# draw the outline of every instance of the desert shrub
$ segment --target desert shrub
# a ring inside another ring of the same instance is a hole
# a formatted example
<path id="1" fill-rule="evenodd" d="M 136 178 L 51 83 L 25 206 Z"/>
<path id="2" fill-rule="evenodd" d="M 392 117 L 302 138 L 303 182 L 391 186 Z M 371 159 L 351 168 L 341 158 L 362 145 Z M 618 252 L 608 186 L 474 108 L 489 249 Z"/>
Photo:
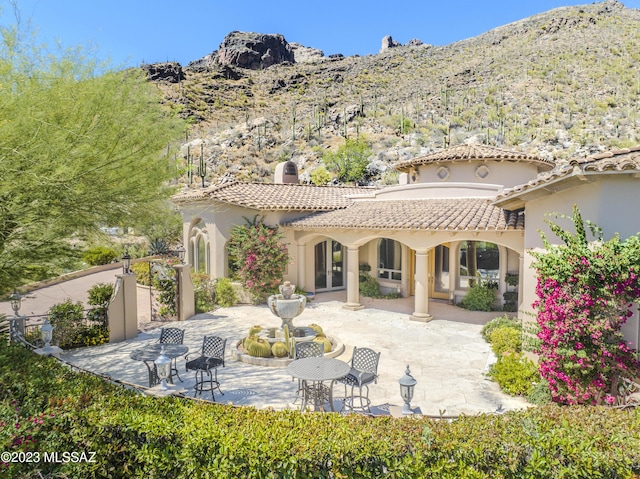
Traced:
<path id="1" fill-rule="evenodd" d="M 489 342 L 492 350 L 497 357 L 499 357 L 506 353 L 521 352 L 522 337 L 522 333 L 520 329 L 509 327 L 501 327 L 493 330 L 490 336 Z"/>
<path id="2" fill-rule="evenodd" d="M 119 257 L 118 252 L 112 248 L 104 246 L 94 246 L 85 251 L 82 257 L 83 261 L 92 266 L 108 264 L 117 261 Z"/>
<path id="3" fill-rule="evenodd" d="M 151 282 L 150 276 L 149 263 L 147 262 L 140 262 L 131 264 L 131 269 L 133 273 L 137 275 L 136 282 L 139 284 L 147 286 L 150 286 Z"/>
<path id="4" fill-rule="evenodd" d="M 484 325 L 481 331 L 481 334 L 485 341 L 490 342 L 490 336 L 493 331 L 498 328 L 507 327 L 515 328 L 521 330 L 522 330 L 522 321 L 516 318 L 512 319 L 507 314 L 494 318 Z"/>
<path id="5" fill-rule="evenodd" d="M 496 290 L 485 283 L 480 282 L 473 285 L 462 300 L 459 305 L 464 308 L 473 311 L 492 311 L 496 296 Z"/>
<path id="6" fill-rule="evenodd" d="M 74 303 L 70 298 L 63 302 L 53 305 L 48 312 L 49 321 L 54 328 L 53 333 L 52 342 L 58 344 L 62 349 L 67 349 L 75 346 L 80 333 L 84 326 L 83 322 L 84 316 L 82 303 L 78 302 Z"/>
<path id="7" fill-rule="evenodd" d="M 379 284 L 376 278 L 368 274 L 362 274 L 360 277 L 359 290 L 362 295 L 366 297 L 379 298 L 380 294 Z"/>
<path id="8" fill-rule="evenodd" d="M 545 405 L 551 403 L 552 399 L 551 393 L 548 382 L 545 379 L 541 378 L 536 382 L 534 383 L 526 399 L 531 403 L 537 405 Z"/>
<path id="9" fill-rule="evenodd" d="M 192 271 L 191 273 L 194 286 L 195 304 L 195 313 L 202 313 L 211 311 L 215 308 L 216 300 L 216 293 L 215 282 L 210 280 L 209 276 L 205 273 Z"/>
<path id="10" fill-rule="evenodd" d="M 238 298 L 236 293 L 229 278 L 218 278 L 215 283 L 215 287 L 216 299 L 217 304 L 222 307 L 229 307 L 233 306 L 237 304 Z"/>
<path id="11" fill-rule="evenodd" d="M 105 331 L 107 326 L 107 312 L 108 306 L 114 291 L 114 285 L 105 283 L 97 283 L 88 290 L 88 304 L 93 307 L 87 311 L 87 319 L 103 326 Z"/>
<path id="12" fill-rule="evenodd" d="M 500 386 L 503 391 L 508 394 L 513 395 L 527 396 L 531 391 L 533 386 L 540 378 L 537 367 L 533 361 L 518 353 L 506 353 L 499 357 L 497 362 L 493 364 L 487 375 Z"/>

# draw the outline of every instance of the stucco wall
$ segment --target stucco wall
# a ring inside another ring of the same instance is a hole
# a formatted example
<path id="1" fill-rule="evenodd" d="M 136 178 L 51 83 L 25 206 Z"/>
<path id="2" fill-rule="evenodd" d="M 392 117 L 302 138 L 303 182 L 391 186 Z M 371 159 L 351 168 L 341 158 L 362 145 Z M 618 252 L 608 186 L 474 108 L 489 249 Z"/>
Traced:
<path id="1" fill-rule="evenodd" d="M 448 182 L 466 182 L 484 184 L 496 184 L 510 187 L 526 183 L 538 175 L 538 167 L 534 164 L 524 162 L 490 161 L 471 161 L 443 162 L 436 164 L 421 165 L 418 170 L 420 175 L 416 183 L 437 183 L 444 184 Z M 479 175 L 478 168 L 482 165 L 486 166 L 488 170 L 482 170 L 489 173 Z M 442 180 L 438 175 L 445 176 L 445 171 L 441 168 L 446 168 L 449 176 Z"/>

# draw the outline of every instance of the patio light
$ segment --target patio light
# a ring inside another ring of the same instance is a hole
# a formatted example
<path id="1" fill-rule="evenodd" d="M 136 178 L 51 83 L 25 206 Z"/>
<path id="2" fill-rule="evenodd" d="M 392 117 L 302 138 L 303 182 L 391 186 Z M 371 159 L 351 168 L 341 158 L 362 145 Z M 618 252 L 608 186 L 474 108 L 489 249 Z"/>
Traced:
<path id="1" fill-rule="evenodd" d="M 127 249 L 124 254 L 122 258 L 123 274 L 128 274 L 132 271 L 130 270 L 131 262 L 131 257 Z"/>
<path id="2" fill-rule="evenodd" d="M 410 401 L 412 400 L 414 393 L 414 389 L 417 382 L 413 377 L 410 372 L 409 366 L 408 364 L 405 373 L 399 380 L 400 388 L 400 393 L 402 398 L 405 403 L 402 410 L 402 414 L 413 414 L 410 405 Z"/>
<path id="3" fill-rule="evenodd" d="M 41 338 L 45 344 L 43 350 L 44 351 L 48 351 L 52 349 L 50 343 L 52 339 L 52 332 L 54 328 L 49 322 L 48 318 L 46 318 L 44 324 L 40 327 Z"/>
<path id="4" fill-rule="evenodd" d="M 12 309 L 13 309 L 14 313 L 15 316 L 19 316 L 18 312 L 21 306 L 22 295 L 19 294 L 15 288 L 14 288 L 13 292 L 9 297 Z"/>
<path id="5" fill-rule="evenodd" d="M 161 383 L 158 389 L 165 391 L 169 389 L 166 382 L 170 375 L 171 367 L 171 360 L 167 355 L 166 357 L 164 346 L 162 346 L 160 354 L 154 362 L 157 372 L 158 377 L 161 379 Z"/>
<path id="6" fill-rule="evenodd" d="M 176 253 L 179 259 L 181 264 L 185 263 L 184 262 L 185 255 L 186 251 L 183 245 L 181 245 L 176 249 Z"/>

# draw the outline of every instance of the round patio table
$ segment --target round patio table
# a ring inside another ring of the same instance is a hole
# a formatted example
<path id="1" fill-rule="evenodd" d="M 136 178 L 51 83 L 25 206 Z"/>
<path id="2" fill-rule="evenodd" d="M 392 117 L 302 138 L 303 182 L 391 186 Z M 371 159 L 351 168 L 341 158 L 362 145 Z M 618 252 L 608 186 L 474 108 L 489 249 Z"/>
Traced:
<path id="1" fill-rule="evenodd" d="M 172 359 L 185 355 L 189 350 L 188 346 L 176 344 L 157 344 L 148 345 L 143 348 L 132 351 L 130 355 L 131 359 L 144 362 L 148 370 L 149 376 L 149 387 L 152 387 L 160 383 L 156 366 L 154 361 L 159 357 L 162 350 L 166 356 Z M 168 380 L 173 383 L 171 375 Z"/>
<path id="2" fill-rule="evenodd" d="M 351 368 L 349 364 L 337 359 L 326 357 L 311 357 L 294 360 L 285 368 L 289 374 L 295 378 L 302 380 L 303 384 L 303 401 L 301 406 L 301 410 L 305 410 L 307 402 L 311 401 L 316 411 L 321 409 L 324 402 L 328 402 L 331 411 L 334 411 L 333 404 L 333 387 L 335 380 L 344 377 L 350 372 Z M 324 381 L 330 381 L 330 386 L 323 385 Z"/>

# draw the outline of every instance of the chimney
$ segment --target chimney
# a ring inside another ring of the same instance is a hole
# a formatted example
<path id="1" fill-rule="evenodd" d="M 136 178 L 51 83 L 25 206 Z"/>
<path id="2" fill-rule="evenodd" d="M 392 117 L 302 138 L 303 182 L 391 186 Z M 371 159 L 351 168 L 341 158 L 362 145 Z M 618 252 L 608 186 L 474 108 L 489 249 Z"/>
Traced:
<path id="1" fill-rule="evenodd" d="M 299 182 L 298 175 L 298 170 L 296 165 L 293 161 L 289 160 L 289 161 L 279 163 L 276 167 L 274 177 L 274 184 L 296 184 Z"/>

